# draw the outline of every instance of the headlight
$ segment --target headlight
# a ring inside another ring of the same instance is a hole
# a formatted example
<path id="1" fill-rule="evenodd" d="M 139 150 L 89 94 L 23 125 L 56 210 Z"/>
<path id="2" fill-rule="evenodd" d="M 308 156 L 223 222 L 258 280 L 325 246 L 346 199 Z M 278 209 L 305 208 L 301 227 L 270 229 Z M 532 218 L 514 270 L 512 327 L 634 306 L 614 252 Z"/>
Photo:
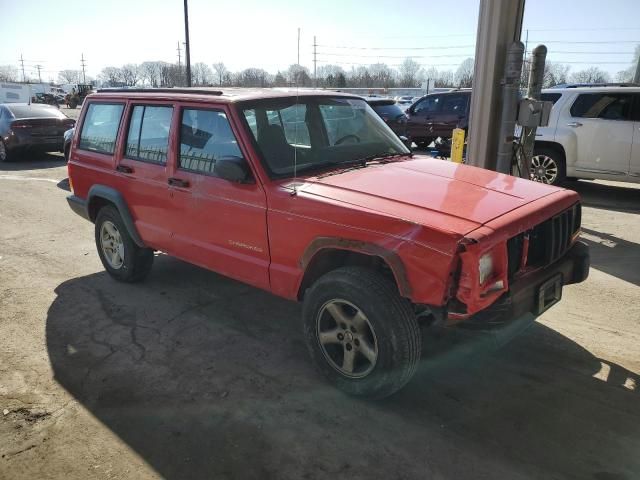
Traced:
<path id="1" fill-rule="evenodd" d="M 480 257 L 478 269 L 479 269 L 479 281 L 480 285 L 484 284 L 486 280 L 490 277 L 493 272 L 493 258 L 491 253 L 486 253 Z"/>

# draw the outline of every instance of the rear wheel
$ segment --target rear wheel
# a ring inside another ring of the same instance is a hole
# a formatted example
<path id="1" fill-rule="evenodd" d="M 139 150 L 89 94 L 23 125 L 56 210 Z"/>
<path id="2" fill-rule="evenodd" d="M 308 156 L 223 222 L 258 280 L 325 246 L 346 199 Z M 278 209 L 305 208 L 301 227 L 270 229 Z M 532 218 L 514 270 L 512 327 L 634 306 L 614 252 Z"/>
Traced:
<path id="1" fill-rule="evenodd" d="M 115 207 L 108 205 L 99 210 L 95 224 L 95 239 L 99 256 L 105 269 L 116 280 L 124 282 L 135 282 L 143 280 L 148 274 L 151 269 L 154 257 L 152 249 L 139 247 L 135 244 L 122 220 L 118 211 Z"/>
<path id="2" fill-rule="evenodd" d="M 305 295 L 303 314 L 306 340 L 312 358 L 319 371 L 334 385 L 349 394 L 377 398 L 385 397 L 394 393 L 406 384 L 415 372 L 421 354 L 421 333 L 409 300 L 400 297 L 394 284 L 388 279 L 375 271 L 359 267 L 344 267 L 329 273 L 320 278 Z"/>
<path id="3" fill-rule="evenodd" d="M 566 174 L 565 159 L 563 154 L 558 150 L 554 148 L 543 146 L 540 147 L 536 146 L 531 160 L 530 171 L 530 179 L 539 182 L 552 185 L 558 185 L 565 181 Z"/>

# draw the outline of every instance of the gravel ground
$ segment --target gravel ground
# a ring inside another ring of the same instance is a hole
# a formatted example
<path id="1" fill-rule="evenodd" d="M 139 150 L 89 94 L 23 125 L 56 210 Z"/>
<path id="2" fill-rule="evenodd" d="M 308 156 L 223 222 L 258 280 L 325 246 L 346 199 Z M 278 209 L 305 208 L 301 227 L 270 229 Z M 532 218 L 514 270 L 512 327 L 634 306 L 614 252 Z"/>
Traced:
<path id="1" fill-rule="evenodd" d="M 0 166 L 0 479 L 152 479 L 328 479 L 564 479 L 629 480 L 640 478 L 640 228 L 640 189 L 619 184 L 580 181 L 574 186 L 584 197 L 583 238 L 592 246 L 592 274 L 585 283 L 565 288 L 563 301 L 512 341 L 502 346 L 490 335 L 457 330 L 428 339 L 419 371 L 407 388 L 385 401 L 371 402 L 346 397 L 327 385 L 312 369 L 303 342 L 298 305 L 160 254 L 146 283 L 136 285 L 119 285 L 105 274 L 95 251 L 92 225 L 72 213 L 66 203 L 66 167 L 58 154 Z"/>

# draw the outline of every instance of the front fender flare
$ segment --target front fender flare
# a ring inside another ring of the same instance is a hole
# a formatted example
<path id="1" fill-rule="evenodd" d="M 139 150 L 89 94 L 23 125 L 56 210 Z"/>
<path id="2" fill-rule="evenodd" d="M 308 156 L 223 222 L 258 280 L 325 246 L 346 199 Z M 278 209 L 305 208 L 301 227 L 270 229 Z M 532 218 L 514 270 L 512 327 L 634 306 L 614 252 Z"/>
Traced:
<path id="1" fill-rule="evenodd" d="M 300 267 L 304 273 L 315 255 L 323 250 L 330 249 L 358 252 L 366 255 L 378 257 L 388 265 L 394 275 L 400 295 L 407 298 L 411 298 L 412 292 L 411 285 L 408 278 L 405 266 L 398 254 L 395 252 L 384 248 L 379 245 L 358 240 L 349 239 L 334 237 L 318 237 L 311 242 L 305 250 L 300 260 Z"/>

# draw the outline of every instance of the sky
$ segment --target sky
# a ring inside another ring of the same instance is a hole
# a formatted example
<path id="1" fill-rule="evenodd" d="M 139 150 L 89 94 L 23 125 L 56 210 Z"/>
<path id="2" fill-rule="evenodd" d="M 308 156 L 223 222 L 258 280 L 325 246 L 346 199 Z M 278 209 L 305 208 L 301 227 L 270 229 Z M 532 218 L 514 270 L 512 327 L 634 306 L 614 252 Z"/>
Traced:
<path id="1" fill-rule="evenodd" d="M 355 65 L 382 62 L 395 67 L 408 55 L 425 67 L 454 70 L 465 58 L 474 56 L 479 0 L 459 0 L 455 2 L 406 0 L 402 2 L 385 0 L 189 0 L 191 62 L 223 62 L 232 72 L 254 66 L 273 73 L 297 62 L 297 29 L 301 28 L 300 63 L 313 71 L 313 43 L 316 36 L 318 67 L 328 63 L 337 64 L 348 70 Z M 56 79 L 58 69 L 80 69 L 81 54 L 86 60 L 88 74 L 95 78 L 102 68 L 149 60 L 178 61 L 178 45 L 184 41 L 183 0 L 113 0 L 103 1 L 67 0 L 60 2 L 41 0 L 0 0 L 0 65 L 13 65 L 19 68 L 22 54 L 27 76 L 38 78 L 35 65 L 41 65 L 42 80 Z M 544 41 L 549 49 L 548 60 L 569 63 L 573 72 L 595 65 L 613 74 L 631 66 L 635 45 L 640 43 L 640 0 L 526 0 L 523 41 L 528 29 L 529 49 Z"/>

